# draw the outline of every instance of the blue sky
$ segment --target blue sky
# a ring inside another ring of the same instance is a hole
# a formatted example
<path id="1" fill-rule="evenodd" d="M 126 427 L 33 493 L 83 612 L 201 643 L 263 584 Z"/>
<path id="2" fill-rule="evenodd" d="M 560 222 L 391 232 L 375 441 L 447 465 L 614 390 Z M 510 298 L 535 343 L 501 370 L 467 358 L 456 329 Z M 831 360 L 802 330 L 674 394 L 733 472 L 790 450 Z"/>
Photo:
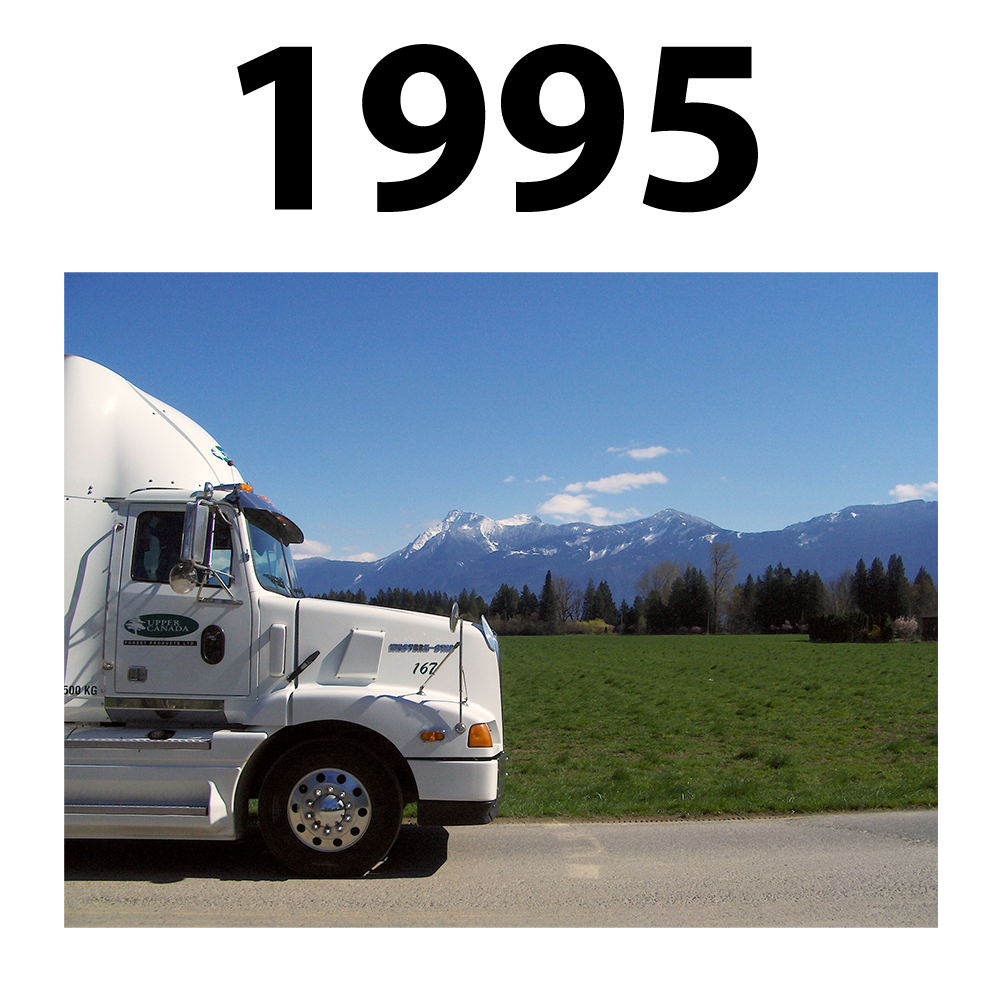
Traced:
<path id="1" fill-rule="evenodd" d="M 68 274 L 65 283 L 65 351 L 95 360 L 196 419 L 219 440 L 245 477 L 301 525 L 307 540 L 300 553 L 340 558 L 378 558 L 399 549 L 454 508 L 500 518 L 528 512 L 548 521 L 626 522 L 671 507 L 738 531 L 775 529 L 853 504 L 937 497 L 937 280 L 934 274 L 87 274 Z"/>

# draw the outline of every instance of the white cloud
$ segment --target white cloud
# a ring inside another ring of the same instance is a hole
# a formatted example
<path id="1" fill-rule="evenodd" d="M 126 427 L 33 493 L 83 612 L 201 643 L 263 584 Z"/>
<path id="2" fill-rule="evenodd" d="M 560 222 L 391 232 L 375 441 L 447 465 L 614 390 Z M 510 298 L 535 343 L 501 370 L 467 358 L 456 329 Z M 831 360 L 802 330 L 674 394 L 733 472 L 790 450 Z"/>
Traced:
<path id="1" fill-rule="evenodd" d="M 564 493 L 553 496 L 538 508 L 538 514 L 549 515 L 561 520 L 567 520 L 579 517 L 591 507 L 589 496 L 572 496 Z"/>
<path id="2" fill-rule="evenodd" d="M 690 454 L 690 450 L 683 448 L 671 449 L 661 446 L 652 446 L 643 448 L 633 447 L 617 447 L 613 446 L 608 448 L 607 452 L 629 457 L 637 461 L 646 461 L 666 455 L 675 455 Z"/>
<path id="3" fill-rule="evenodd" d="M 335 561 L 347 561 L 370 562 L 376 561 L 380 557 L 373 553 L 359 551 L 349 548 L 345 548 L 342 555 L 329 555 L 332 547 L 325 543 L 316 540 L 306 539 L 301 543 L 291 546 L 294 560 L 316 557 L 325 557 Z"/>
<path id="4" fill-rule="evenodd" d="M 315 540 L 306 539 L 301 543 L 296 544 L 290 548 L 295 560 L 320 556 L 326 556 L 331 550 L 331 546 Z"/>
<path id="5" fill-rule="evenodd" d="M 559 522 L 583 521 L 598 525 L 619 523 L 640 517 L 640 513 L 633 508 L 616 512 L 603 507 L 592 505 L 590 495 L 572 495 L 564 493 L 552 497 L 538 508 L 538 514 L 548 516 Z"/>
<path id="6" fill-rule="evenodd" d="M 341 550 L 345 553 L 341 556 L 333 557 L 335 561 L 373 562 L 381 558 L 373 553 L 360 551 L 349 548 Z"/>
<path id="7" fill-rule="evenodd" d="M 545 475 L 541 475 L 532 480 L 527 479 L 522 481 L 525 484 L 547 482 L 551 481 L 551 477 Z M 513 483 L 519 481 L 516 476 L 512 475 L 504 479 L 504 483 Z"/>
<path id="8" fill-rule="evenodd" d="M 915 484 L 899 484 L 893 489 L 889 490 L 889 495 L 898 501 L 904 501 L 918 499 L 927 499 L 936 496 L 938 492 L 938 484 L 935 482 L 929 482 L 921 485 Z"/>
<path id="9" fill-rule="evenodd" d="M 661 472 L 642 473 L 624 473 L 592 481 L 569 484 L 565 488 L 565 493 L 581 493 L 585 490 L 608 494 L 616 494 L 653 484 L 665 485 L 669 481 Z"/>

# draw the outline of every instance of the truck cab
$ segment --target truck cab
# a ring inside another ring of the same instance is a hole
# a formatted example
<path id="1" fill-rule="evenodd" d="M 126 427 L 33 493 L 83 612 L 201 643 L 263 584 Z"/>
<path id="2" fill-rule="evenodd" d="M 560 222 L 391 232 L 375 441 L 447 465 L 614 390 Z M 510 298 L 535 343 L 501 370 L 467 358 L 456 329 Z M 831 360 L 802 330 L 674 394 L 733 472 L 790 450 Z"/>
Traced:
<path id="1" fill-rule="evenodd" d="M 503 785 L 503 737 L 498 643 L 484 618 L 478 623 L 306 597 L 298 584 L 290 546 L 303 541 L 301 529 L 240 477 L 220 445 L 197 424 L 103 368 L 81 358 L 66 358 L 65 828 L 67 837 L 235 839 L 245 832 L 254 801 L 263 839 L 282 863 L 302 875 L 361 875 L 383 859 L 397 836 L 405 803 L 416 803 L 418 823 L 441 825 L 487 823 L 495 816 Z"/>

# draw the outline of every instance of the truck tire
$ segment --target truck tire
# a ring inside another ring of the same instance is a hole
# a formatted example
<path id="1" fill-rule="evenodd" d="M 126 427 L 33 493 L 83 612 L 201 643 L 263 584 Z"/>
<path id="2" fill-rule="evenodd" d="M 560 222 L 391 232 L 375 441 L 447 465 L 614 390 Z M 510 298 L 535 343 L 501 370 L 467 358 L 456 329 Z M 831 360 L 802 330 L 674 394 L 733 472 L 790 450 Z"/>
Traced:
<path id="1" fill-rule="evenodd" d="M 279 757 L 266 774 L 260 791 L 258 812 L 261 830 L 267 846 L 282 864 L 297 874 L 316 877 L 359 877 L 377 865 L 392 848 L 400 828 L 403 806 L 399 784 L 390 769 L 369 751 L 349 743 L 321 740 L 298 745 Z"/>

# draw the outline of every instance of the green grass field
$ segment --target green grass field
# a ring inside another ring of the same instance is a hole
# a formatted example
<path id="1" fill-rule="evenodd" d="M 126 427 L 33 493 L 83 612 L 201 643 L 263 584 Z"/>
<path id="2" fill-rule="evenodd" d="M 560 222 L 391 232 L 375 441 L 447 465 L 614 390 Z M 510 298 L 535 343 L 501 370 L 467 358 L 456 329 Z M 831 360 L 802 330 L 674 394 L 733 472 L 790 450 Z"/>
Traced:
<path id="1" fill-rule="evenodd" d="M 937 643 L 813 644 L 805 636 L 601 636 L 513 637 L 501 637 L 506 748 L 509 774 L 500 817 L 697 816 L 937 806 Z"/>

